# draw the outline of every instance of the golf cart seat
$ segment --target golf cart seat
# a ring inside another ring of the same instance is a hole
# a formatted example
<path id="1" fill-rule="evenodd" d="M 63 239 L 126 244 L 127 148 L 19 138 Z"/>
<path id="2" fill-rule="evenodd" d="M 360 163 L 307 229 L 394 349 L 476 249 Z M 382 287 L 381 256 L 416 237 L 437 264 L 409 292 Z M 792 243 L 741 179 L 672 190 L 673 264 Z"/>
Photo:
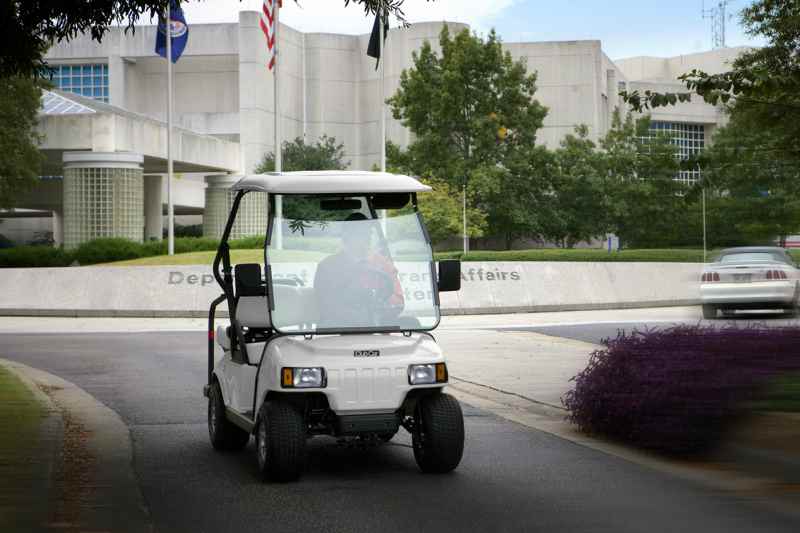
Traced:
<path id="1" fill-rule="evenodd" d="M 235 266 L 234 272 L 237 301 L 237 318 L 241 326 L 249 329 L 262 330 L 267 330 L 271 328 L 268 309 L 266 285 L 261 276 L 261 266 L 257 264 L 240 264 Z"/>

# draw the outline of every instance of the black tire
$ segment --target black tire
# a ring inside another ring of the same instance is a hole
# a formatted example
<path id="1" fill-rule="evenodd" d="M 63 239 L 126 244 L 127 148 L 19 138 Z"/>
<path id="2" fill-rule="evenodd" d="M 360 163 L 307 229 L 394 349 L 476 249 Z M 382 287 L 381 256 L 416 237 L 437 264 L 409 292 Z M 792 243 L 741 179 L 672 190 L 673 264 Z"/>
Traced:
<path id="1" fill-rule="evenodd" d="M 306 427 L 302 414 L 292 406 L 283 402 L 277 401 L 266 404 L 261 410 L 261 414 L 256 430 L 256 440 L 258 469 L 262 479 L 285 482 L 297 480 L 303 472 L 305 460 Z"/>
<path id="2" fill-rule="evenodd" d="M 249 441 L 250 434 L 232 423 L 225 417 L 225 408 L 220 387 L 218 382 L 215 380 L 209 390 L 208 415 L 208 426 L 210 439 L 213 447 L 219 451 L 238 451 L 243 449 Z"/>
<path id="3" fill-rule="evenodd" d="M 702 307 L 703 319 L 717 319 L 717 312 L 718 308 L 714 305 L 704 304 Z"/>
<path id="4" fill-rule="evenodd" d="M 415 429 L 412 434 L 412 440 L 414 455 L 419 468 L 426 473 L 444 473 L 449 472 L 456 468 L 460 462 L 463 454 L 464 440 L 464 427 L 462 411 L 457 400 L 448 394 L 438 393 L 423 398 L 419 401 L 414 421 Z"/>

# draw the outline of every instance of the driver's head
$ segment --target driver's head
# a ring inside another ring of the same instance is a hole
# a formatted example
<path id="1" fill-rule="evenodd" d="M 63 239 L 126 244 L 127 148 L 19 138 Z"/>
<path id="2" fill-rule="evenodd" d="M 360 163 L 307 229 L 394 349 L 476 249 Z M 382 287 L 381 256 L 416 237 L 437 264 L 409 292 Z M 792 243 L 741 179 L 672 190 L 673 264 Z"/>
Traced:
<path id="1" fill-rule="evenodd" d="M 372 221 L 363 214 L 357 212 L 349 215 L 344 221 L 342 239 L 344 251 L 350 255 L 361 258 L 366 256 L 369 252 L 372 233 Z"/>

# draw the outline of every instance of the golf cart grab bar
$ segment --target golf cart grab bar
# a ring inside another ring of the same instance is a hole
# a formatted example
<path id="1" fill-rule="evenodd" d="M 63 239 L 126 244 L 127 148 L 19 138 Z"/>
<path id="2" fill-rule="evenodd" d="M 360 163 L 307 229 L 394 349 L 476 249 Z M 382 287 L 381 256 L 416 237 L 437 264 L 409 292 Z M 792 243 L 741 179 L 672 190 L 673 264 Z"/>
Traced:
<path id="1" fill-rule="evenodd" d="M 247 191 L 239 191 L 235 197 L 213 264 L 213 274 L 216 280 L 223 290 L 228 306 L 229 317 L 231 322 L 233 335 L 237 338 L 231 340 L 231 349 L 234 353 L 237 345 L 243 357 L 247 357 L 246 344 L 236 316 L 236 304 L 233 291 L 233 280 L 228 241 L 242 199 Z M 221 261 L 223 265 L 222 274 L 219 268 Z"/>
<path id="2" fill-rule="evenodd" d="M 208 323 L 208 385 L 210 386 L 212 382 L 214 363 L 214 351 L 215 331 L 214 327 L 216 310 L 217 306 L 227 299 L 225 292 L 212 301 L 209 312 Z"/>

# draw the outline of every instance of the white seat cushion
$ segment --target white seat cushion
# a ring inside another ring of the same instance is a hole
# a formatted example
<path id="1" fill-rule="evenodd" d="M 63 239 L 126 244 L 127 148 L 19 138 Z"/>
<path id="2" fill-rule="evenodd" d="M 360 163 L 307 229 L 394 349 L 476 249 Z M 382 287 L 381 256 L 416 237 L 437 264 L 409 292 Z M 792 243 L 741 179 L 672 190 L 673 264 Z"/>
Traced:
<path id="1" fill-rule="evenodd" d="M 217 327 L 215 334 L 215 338 L 217 342 L 225 351 L 230 350 L 230 340 L 227 333 L 227 327 L 221 325 Z"/>

